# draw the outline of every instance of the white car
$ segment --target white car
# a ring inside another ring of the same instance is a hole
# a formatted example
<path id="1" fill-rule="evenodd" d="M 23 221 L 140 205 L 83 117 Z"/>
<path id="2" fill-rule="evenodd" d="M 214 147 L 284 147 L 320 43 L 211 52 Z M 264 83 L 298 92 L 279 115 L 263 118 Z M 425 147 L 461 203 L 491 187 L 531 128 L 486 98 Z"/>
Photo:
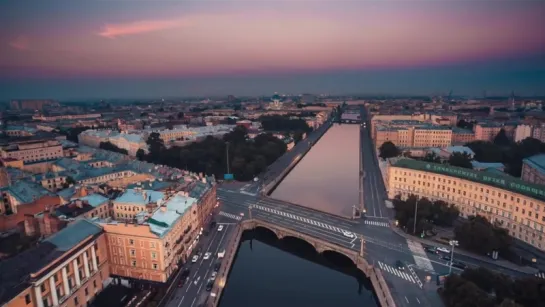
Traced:
<path id="1" fill-rule="evenodd" d="M 212 253 L 208 252 L 206 253 L 205 253 L 203 258 L 204 260 L 208 260 L 210 257 Z"/>
<path id="2" fill-rule="evenodd" d="M 219 225 L 218 230 L 220 232 L 223 230 L 224 226 L 223 225 Z"/>
<path id="3" fill-rule="evenodd" d="M 343 230 L 342 232 L 344 236 L 345 236 L 349 238 L 354 238 L 355 236 L 354 234 L 348 231 Z"/>
<path id="4" fill-rule="evenodd" d="M 217 272 L 214 271 L 213 273 L 212 271 L 211 278 L 209 279 L 214 280 L 215 280 L 216 276 L 217 276 Z"/>
<path id="5" fill-rule="evenodd" d="M 198 255 L 194 255 L 192 259 L 192 263 L 196 263 L 198 261 L 199 257 Z"/>
<path id="6" fill-rule="evenodd" d="M 445 253 L 450 253 L 450 250 L 446 248 L 442 247 L 439 247 L 435 250 Z"/>

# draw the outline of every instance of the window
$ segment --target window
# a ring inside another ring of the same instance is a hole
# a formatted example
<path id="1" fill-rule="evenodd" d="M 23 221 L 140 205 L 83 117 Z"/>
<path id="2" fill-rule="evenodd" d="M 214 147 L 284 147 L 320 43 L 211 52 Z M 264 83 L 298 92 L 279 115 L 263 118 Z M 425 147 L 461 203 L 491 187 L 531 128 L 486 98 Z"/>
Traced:
<path id="1" fill-rule="evenodd" d="M 86 296 L 89 294 L 87 286 L 84 290 Z"/>
<path id="2" fill-rule="evenodd" d="M 77 307 L 79 305 L 79 301 L 77 295 L 74 299 L 74 303 Z"/>
<path id="3" fill-rule="evenodd" d="M 40 288 L 42 293 L 46 291 L 45 284 L 41 284 Z"/>
<path id="4" fill-rule="evenodd" d="M 134 245 L 134 240 L 133 239 L 129 239 L 129 243 L 130 245 Z"/>
<path id="5" fill-rule="evenodd" d="M 135 256 L 136 252 L 136 250 L 132 249 L 130 251 L 130 255 L 133 256 Z"/>
<path id="6" fill-rule="evenodd" d="M 136 260 L 133 260 L 132 262 L 132 266 L 135 267 L 136 267 L 137 263 Z"/>
<path id="7" fill-rule="evenodd" d="M 94 289 L 95 288 L 97 288 L 97 284 L 95 279 L 93 282 Z"/>
<path id="8" fill-rule="evenodd" d="M 154 249 L 155 247 L 155 242 L 150 242 L 150 248 Z"/>
<path id="9" fill-rule="evenodd" d="M 151 252 L 151 255 L 152 259 L 156 259 L 156 255 L 157 257 L 156 252 Z"/>
<path id="10" fill-rule="evenodd" d="M 158 264 L 157 263 L 153 263 L 152 267 L 153 265 L 153 269 L 157 270 L 158 268 Z"/>
<path id="11" fill-rule="evenodd" d="M 25 297 L 25 302 L 27 305 L 31 303 L 31 298 L 30 294 L 26 294 Z"/>

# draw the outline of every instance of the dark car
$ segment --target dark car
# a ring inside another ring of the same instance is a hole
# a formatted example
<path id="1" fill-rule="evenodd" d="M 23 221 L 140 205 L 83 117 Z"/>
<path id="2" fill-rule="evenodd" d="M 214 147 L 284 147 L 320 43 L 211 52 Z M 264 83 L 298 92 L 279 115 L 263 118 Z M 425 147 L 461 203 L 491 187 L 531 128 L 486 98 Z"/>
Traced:
<path id="1" fill-rule="evenodd" d="M 451 257 L 449 256 L 442 256 L 441 259 L 449 261 L 451 260 Z"/>
<path id="2" fill-rule="evenodd" d="M 185 283 L 187 279 L 187 276 L 183 277 L 181 277 L 178 284 L 178 287 L 182 288 Z"/>
<path id="3" fill-rule="evenodd" d="M 221 266 L 221 263 L 216 263 L 214 266 L 214 271 L 217 272 L 218 272 Z"/>
<path id="4" fill-rule="evenodd" d="M 190 273 L 190 269 L 188 268 L 184 268 L 181 273 L 181 274 L 182 279 L 183 277 L 187 277 Z"/>
<path id="5" fill-rule="evenodd" d="M 426 252 L 434 254 L 438 254 L 438 252 L 436 248 L 434 247 L 428 247 L 424 250 L 426 250 Z"/>
<path id="6" fill-rule="evenodd" d="M 211 291 L 213 287 L 214 283 L 213 281 L 209 281 L 206 286 L 206 291 Z"/>
<path id="7" fill-rule="evenodd" d="M 467 265 L 461 262 L 453 262 L 452 266 L 453 266 L 460 269 L 466 269 L 467 267 Z"/>
<path id="8" fill-rule="evenodd" d="M 402 261 L 399 260 L 395 262 L 397 263 L 395 264 L 398 269 L 400 270 L 404 270 L 404 265 Z"/>

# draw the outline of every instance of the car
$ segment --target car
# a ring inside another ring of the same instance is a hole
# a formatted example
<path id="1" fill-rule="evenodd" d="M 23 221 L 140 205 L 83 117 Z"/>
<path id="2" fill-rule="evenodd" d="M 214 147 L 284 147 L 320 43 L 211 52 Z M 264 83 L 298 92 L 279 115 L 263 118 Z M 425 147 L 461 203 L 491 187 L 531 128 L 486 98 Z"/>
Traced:
<path id="1" fill-rule="evenodd" d="M 221 266 L 221 263 L 216 263 L 214 267 L 214 272 L 220 271 L 219 270 Z"/>
<path id="2" fill-rule="evenodd" d="M 200 280 L 200 276 L 199 276 L 194 280 L 194 284 L 197 285 Z"/>
<path id="3" fill-rule="evenodd" d="M 438 247 L 437 250 L 437 251 L 445 253 L 450 253 L 450 250 L 446 248 L 442 247 Z"/>
<path id="4" fill-rule="evenodd" d="M 402 270 L 404 270 L 404 265 L 402 261 L 398 260 L 397 260 L 395 264 L 397 268 L 397 269 Z"/>
<path id="5" fill-rule="evenodd" d="M 452 263 L 452 267 L 453 266 L 457 268 L 465 270 L 468 266 L 465 264 L 464 263 L 455 261 L 455 262 Z"/>
<path id="6" fill-rule="evenodd" d="M 198 255 L 194 255 L 192 258 L 192 263 L 196 263 L 198 261 L 199 257 Z"/>
<path id="7" fill-rule="evenodd" d="M 349 238 L 355 238 L 355 235 L 351 232 L 343 230 L 342 232 L 344 236 L 348 237 Z"/>
<path id="8" fill-rule="evenodd" d="M 212 290 L 214 283 L 213 281 L 209 281 L 206 286 L 206 291 L 208 291 L 208 292 Z"/>
<path id="9" fill-rule="evenodd" d="M 183 278 L 188 276 L 190 273 L 190 269 L 188 268 L 184 268 L 181 273 L 181 277 Z"/>
<path id="10" fill-rule="evenodd" d="M 217 272 L 213 271 L 211 275 L 211 278 L 214 279 L 216 278 L 217 274 Z"/>
<path id="11" fill-rule="evenodd" d="M 448 256 L 442 256 L 441 259 L 449 261 L 451 261 L 451 257 L 447 255 Z"/>
<path id="12" fill-rule="evenodd" d="M 220 232 L 223 230 L 224 226 L 223 225 L 219 225 L 218 230 Z"/>
<path id="13" fill-rule="evenodd" d="M 434 247 L 428 247 L 424 250 L 426 250 L 426 252 L 434 254 L 437 254 L 438 252 L 436 248 Z"/>
<path id="14" fill-rule="evenodd" d="M 187 278 L 183 277 L 181 278 L 180 279 L 178 285 L 179 288 L 183 287 L 184 283 L 185 285 L 186 279 Z"/>
<path id="15" fill-rule="evenodd" d="M 203 258 L 204 260 L 208 260 L 210 257 L 212 253 L 208 252 L 206 253 L 205 253 Z"/>

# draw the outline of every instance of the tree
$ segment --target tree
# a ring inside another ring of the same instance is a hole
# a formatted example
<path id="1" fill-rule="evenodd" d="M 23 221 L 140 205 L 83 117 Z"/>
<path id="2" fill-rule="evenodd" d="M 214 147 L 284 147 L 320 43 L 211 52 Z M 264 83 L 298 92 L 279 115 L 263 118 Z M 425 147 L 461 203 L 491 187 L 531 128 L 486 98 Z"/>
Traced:
<path id="1" fill-rule="evenodd" d="M 456 274 L 452 274 L 447 277 L 443 288 L 441 292 L 441 295 L 446 306 L 449 307 L 493 307 L 494 303 L 488 294 L 472 282 L 467 280 Z"/>
<path id="2" fill-rule="evenodd" d="M 297 118 L 299 119 L 293 119 L 288 116 L 273 115 L 271 116 L 267 115 L 265 116 L 261 116 L 259 119 L 262 125 L 262 128 L 266 131 L 277 131 L 275 132 L 284 131 L 296 131 L 300 130 L 306 132 L 312 131 L 312 128 L 308 126 L 307 122 L 303 119 Z"/>
<path id="3" fill-rule="evenodd" d="M 149 149 L 149 153 L 151 161 L 157 161 L 157 162 L 161 160 L 161 155 L 165 149 L 164 141 L 161 138 L 159 133 L 154 132 L 149 135 L 147 140 L 145 141 L 148 145 Z"/>
<path id="4" fill-rule="evenodd" d="M 379 156 L 384 159 L 400 156 L 400 150 L 390 141 L 386 141 L 380 146 L 379 151 L 380 152 Z"/>
<path id="5" fill-rule="evenodd" d="M 303 138 L 303 134 L 306 132 L 299 130 L 293 133 L 293 137 L 295 144 L 299 143 Z"/>
<path id="6" fill-rule="evenodd" d="M 125 149 L 120 148 L 110 142 L 101 142 L 99 146 L 100 149 L 102 149 L 119 153 L 127 155 L 128 153 L 129 152 Z"/>
<path id="7" fill-rule="evenodd" d="M 476 216 L 470 216 L 466 222 L 456 227 L 454 231 L 456 239 L 463 248 L 485 255 L 494 251 L 507 251 L 512 242 L 512 239 L 509 235 L 506 229 L 493 225 L 484 217 L 478 215 Z"/>
<path id="8" fill-rule="evenodd" d="M 179 119 L 183 119 L 185 115 L 184 112 L 180 112 L 177 114 L 177 118 Z"/>
<path id="9" fill-rule="evenodd" d="M 473 164 L 472 166 L 471 159 L 472 159 L 470 154 L 463 152 L 454 152 L 449 158 L 448 163 L 453 166 L 461 167 L 471 169 L 473 169 Z"/>
<path id="10" fill-rule="evenodd" d="M 457 127 L 465 129 L 472 130 L 474 125 L 474 122 L 463 120 L 465 119 L 462 119 L 457 123 Z"/>
<path id="11" fill-rule="evenodd" d="M 503 149 L 499 146 L 495 144 L 490 142 L 480 141 L 475 141 L 466 144 L 465 146 L 469 147 L 474 153 L 474 159 L 481 162 L 503 162 L 504 158 Z"/>
<path id="12" fill-rule="evenodd" d="M 140 117 L 145 117 L 149 116 L 149 113 L 147 112 L 142 112 L 140 115 Z"/>
<path id="13" fill-rule="evenodd" d="M 433 152 L 428 152 L 424 157 L 422 160 L 428 162 L 436 163 L 440 163 L 441 161 L 440 157 L 438 155 Z"/>
<path id="14" fill-rule="evenodd" d="M 505 130 L 502 128 L 498 133 L 494 139 L 493 143 L 499 146 L 506 146 L 510 145 L 511 142 L 510 141 L 506 134 Z"/>
<path id="15" fill-rule="evenodd" d="M 139 160 L 144 161 L 146 160 L 146 156 L 145 151 L 141 148 L 137 150 L 136 154 L 136 158 Z"/>

